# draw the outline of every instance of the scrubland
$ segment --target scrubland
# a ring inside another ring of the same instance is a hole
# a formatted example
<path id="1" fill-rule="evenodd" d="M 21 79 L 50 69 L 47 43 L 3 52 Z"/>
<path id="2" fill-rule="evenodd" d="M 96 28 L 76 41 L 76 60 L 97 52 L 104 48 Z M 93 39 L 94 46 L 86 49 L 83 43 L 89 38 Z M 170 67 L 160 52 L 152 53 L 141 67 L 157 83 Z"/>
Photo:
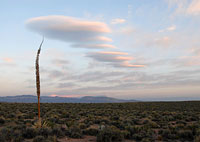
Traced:
<path id="1" fill-rule="evenodd" d="M 134 141 L 150 142 L 157 141 L 180 142 L 184 141 L 193 142 L 193 141 L 200 142 L 200 102 L 196 101 L 192 101 L 190 102 L 147 102 L 125 103 L 90 104 L 67 104 L 62 103 L 58 104 L 44 103 L 41 104 L 41 118 L 42 122 L 41 127 L 37 125 L 38 114 L 37 104 L 23 103 L 0 103 L 0 142 L 57 142 L 85 142 L 89 141 L 106 142 L 118 142 L 125 141 L 129 142 Z"/>

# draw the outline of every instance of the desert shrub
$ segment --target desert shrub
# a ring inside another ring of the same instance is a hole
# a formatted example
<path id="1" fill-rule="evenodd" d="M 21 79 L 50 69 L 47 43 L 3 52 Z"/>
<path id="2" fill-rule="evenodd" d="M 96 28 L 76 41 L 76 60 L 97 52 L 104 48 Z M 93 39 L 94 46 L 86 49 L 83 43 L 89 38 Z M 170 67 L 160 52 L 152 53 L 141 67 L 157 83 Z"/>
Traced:
<path id="1" fill-rule="evenodd" d="M 93 128 L 90 128 L 85 130 L 84 129 L 83 134 L 87 135 L 96 136 L 97 135 L 99 131 L 98 130 Z"/>
<path id="2" fill-rule="evenodd" d="M 48 139 L 47 138 L 45 142 L 58 142 L 58 140 L 56 136 L 55 135 L 53 136 L 49 136 Z"/>
<path id="3" fill-rule="evenodd" d="M 82 133 L 81 129 L 76 126 L 73 126 L 69 128 L 69 137 L 74 138 L 82 138 Z"/>
<path id="4" fill-rule="evenodd" d="M 124 127 L 121 123 L 120 121 L 113 121 L 112 120 L 111 125 L 113 125 L 120 129 L 124 129 Z"/>
<path id="5" fill-rule="evenodd" d="M 124 138 L 129 139 L 131 136 L 130 132 L 126 130 L 122 130 L 121 133 L 123 134 Z"/>
<path id="6" fill-rule="evenodd" d="M 166 129 L 162 130 L 158 133 L 162 133 L 161 134 L 164 139 L 168 139 L 169 138 L 171 133 L 170 130 Z"/>
<path id="7" fill-rule="evenodd" d="M 23 137 L 29 139 L 34 138 L 37 134 L 37 133 L 36 129 L 28 127 L 29 128 L 26 128 L 23 132 Z"/>
<path id="8" fill-rule="evenodd" d="M 132 135 L 132 139 L 136 140 L 137 141 L 141 141 L 143 138 L 145 136 L 141 133 L 137 133 Z"/>
<path id="9" fill-rule="evenodd" d="M 65 134 L 64 133 L 61 129 L 60 127 L 54 127 L 52 130 L 52 134 L 57 136 L 58 137 L 64 137 Z"/>
<path id="10" fill-rule="evenodd" d="M 159 127 L 157 123 L 152 121 L 149 121 L 148 126 L 150 126 L 152 128 L 158 128 Z"/>
<path id="11" fill-rule="evenodd" d="M 83 123 L 80 123 L 79 125 L 80 129 L 84 129 L 88 127 Z"/>
<path id="12" fill-rule="evenodd" d="M 122 132 L 121 134 L 120 130 L 112 128 L 106 127 L 108 128 L 103 129 L 105 130 L 100 131 L 98 135 L 97 136 L 97 142 L 121 142 L 123 139 L 124 138 Z"/>
<path id="13" fill-rule="evenodd" d="M 137 126 L 129 126 L 124 129 L 127 130 L 130 134 L 130 138 L 132 138 L 134 134 L 140 133 L 142 130 L 142 128 Z"/>
<path id="14" fill-rule="evenodd" d="M 38 132 L 38 135 L 44 136 L 46 138 L 51 134 L 51 130 L 48 128 L 40 128 Z"/>
<path id="15" fill-rule="evenodd" d="M 153 141 L 148 138 L 143 138 L 141 142 L 151 142 Z"/>
<path id="16" fill-rule="evenodd" d="M 194 142 L 200 142 L 200 136 L 196 136 Z"/>
<path id="17" fill-rule="evenodd" d="M 0 135 L 2 135 L 2 139 L 3 138 L 7 141 L 11 141 L 12 137 L 12 133 L 11 129 L 5 127 L 0 130 Z"/>
<path id="18" fill-rule="evenodd" d="M 42 136 L 36 136 L 33 140 L 33 142 L 46 142 L 45 138 Z"/>
<path id="19" fill-rule="evenodd" d="M 7 117 L 10 118 L 14 118 L 15 116 L 15 114 L 13 113 L 9 113 Z"/>
<path id="20" fill-rule="evenodd" d="M 20 130 L 15 130 L 13 133 L 13 142 L 22 142 L 24 139 Z"/>
<path id="21" fill-rule="evenodd" d="M 178 133 L 179 138 L 186 140 L 193 140 L 194 138 L 191 130 L 180 130 Z"/>
<path id="22" fill-rule="evenodd" d="M 135 118 L 132 120 L 134 124 L 139 125 L 140 124 L 140 120 L 137 118 Z"/>
<path id="23" fill-rule="evenodd" d="M 0 142 L 5 142 L 6 140 L 4 135 L 0 134 Z"/>
<path id="24" fill-rule="evenodd" d="M 0 124 L 4 124 L 5 123 L 5 119 L 2 117 L 0 117 Z"/>

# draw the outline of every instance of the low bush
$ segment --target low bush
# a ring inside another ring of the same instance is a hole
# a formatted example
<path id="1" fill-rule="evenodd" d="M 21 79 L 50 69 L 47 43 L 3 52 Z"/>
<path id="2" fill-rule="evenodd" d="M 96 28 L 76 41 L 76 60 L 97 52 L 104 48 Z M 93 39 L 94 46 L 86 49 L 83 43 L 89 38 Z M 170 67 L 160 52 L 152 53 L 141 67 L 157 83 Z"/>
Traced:
<path id="1" fill-rule="evenodd" d="M 29 139 L 30 139 L 34 138 L 37 134 L 37 133 L 36 129 L 29 127 L 27 128 L 23 131 L 23 137 Z"/>
<path id="2" fill-rule="evenodd" d="M 60 127 L 54 127 L 52 130 L 52 134 L 58 136 L 56 137 L 60 137 L 60 138 L 65 136 L 64 132 L 62 131 Z"/>
<path id="3" fill-rule="evenodd" d="M 0 117 L 0 124 L 4 124 L 5 123 L 5 119 L 2 117 Z"/>
<path id="4" fill-rule="evenodd" d="M 72 126 L 71 128 L 70 126 L 69 133 L 69 137 L 74 138 L 82 138 L 83 134 L 82 136 L 82 132 L 81 129 L 76 126 Z"/>
<path id="5" fill-rule="evenodd" d="M 38 135 L 44 136 L 46 138 L 51 134 L 51 130 L 48 128 L 40 128 L 38 132 Z"/>
<path id="6" fill-rule="evenodd" d="M 85 130 L 84 129 L 83 134 L 87 135 L 96 136 L 98 134 L 99 130 L 97 129 L 90 128 Z"/>
<path id="7" fill-rule="evenodd" d="M 46 142 L 45 138 L 42 136 L 36 136 L 33 140 L 33 142 Z"/>
<path id="8" fill-rule="evenodd" d="M 106 127 L 108 128 L 103 129 L 105 130 L 100 131 L 98 135 L 97 136 L 97 142 L 122 142 L 124 138 L 123 135 L 120 131 L 120 130 L 112 128 Z"/>

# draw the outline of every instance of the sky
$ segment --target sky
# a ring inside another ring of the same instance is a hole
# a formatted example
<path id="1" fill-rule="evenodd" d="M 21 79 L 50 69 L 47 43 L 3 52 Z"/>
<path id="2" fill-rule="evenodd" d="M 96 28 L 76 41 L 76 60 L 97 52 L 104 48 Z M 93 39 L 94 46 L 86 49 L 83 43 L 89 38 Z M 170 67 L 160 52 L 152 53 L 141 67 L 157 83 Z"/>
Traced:
<path id="1" fill-rule="evenodd" d="M 7 0 L 0 0 L 0 89 L 0 96 L 9 96 L 29 94 L 36 95 L 35 78 L 35 59 L 38 48 L 44 35 L 44 41 L 41 52 L 40 57 L 41 95 L 46 96 L 76 97 L 89 96 L 105 96 L 123 99 L 158 100 L 177 100 L 179 99 L 192 100 L 200 99 L 200 0 L 103 0 L 99 1 L 89 0 L 20 0 L 15 1 Z"/>

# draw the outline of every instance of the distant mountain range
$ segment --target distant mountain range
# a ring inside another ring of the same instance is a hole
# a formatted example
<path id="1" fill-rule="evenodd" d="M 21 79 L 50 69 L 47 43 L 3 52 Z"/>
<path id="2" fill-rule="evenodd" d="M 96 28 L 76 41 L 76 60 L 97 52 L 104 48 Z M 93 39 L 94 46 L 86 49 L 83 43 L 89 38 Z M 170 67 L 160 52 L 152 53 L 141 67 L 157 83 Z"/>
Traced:
<path id="1" fill-rule="evenodd" d="M 108 97 L 102 96 L 93 97 L 95 96 L 87 96 L 79 98 L 75 98 L 61 97 L 55 97 L 45 96 L 41 96 L 41 103 L 115 103 L 132 102 L 137 102 L 137 100 L 125 100 Z M 4 102 L 27 103 L 37 103 L 37 96 L 29 95 L 21 95 L 19 96 L 10 96 L 0 97 L 0 102 Z"/>

